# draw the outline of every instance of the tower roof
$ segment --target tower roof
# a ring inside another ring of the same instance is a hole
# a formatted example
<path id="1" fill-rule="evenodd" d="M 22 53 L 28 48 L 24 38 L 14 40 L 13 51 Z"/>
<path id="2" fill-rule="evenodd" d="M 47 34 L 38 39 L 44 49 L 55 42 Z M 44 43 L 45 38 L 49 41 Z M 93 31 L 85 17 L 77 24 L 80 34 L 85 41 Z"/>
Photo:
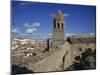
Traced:
<path id="1" fill-rule="evenodd" d="M 64 20 L 64 17 L 60 9 L 59 9 L 56 14 L 55 18 L 57 19 Z"/>

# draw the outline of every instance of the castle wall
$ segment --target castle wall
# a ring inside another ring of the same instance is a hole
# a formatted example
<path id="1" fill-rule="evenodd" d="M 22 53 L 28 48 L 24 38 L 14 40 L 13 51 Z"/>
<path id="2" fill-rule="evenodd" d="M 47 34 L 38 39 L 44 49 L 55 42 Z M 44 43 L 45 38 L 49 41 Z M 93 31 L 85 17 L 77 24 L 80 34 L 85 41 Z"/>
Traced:
<path id="1" fill-rule="evenodd" d="M 72 65 L 74 63 L 74 58 L 75 58 L 75 56 L 77 56 L 86 51 L 86 49 L 91 48 L 93 52 L 96 49 L 96 46 L 95 43 L 89 43 L 89 44 L 84 43 L 84 44 L 75 44 L 73 45 L 71 44 L 71 45 L 67 45 L 70 46 L 70 51 L 66 54 L 66 56 L 65 56 L 65 60 L 64 60 L 64 69 L 65 69 L 70 66 L 69 65 Z M 81 48 L 81 51 L 80 51 Z M 69 65 L 68 65 L 69 64 Z"/>
<path id="2" fill-rule="evenodd" d="M 84 52 L 86 49 L 91 48 L 93 51 L 97 48 L 96 47 L 95 43 L 91 43 L 89 44 L 83 43 L 85 44 L 73 44 L 71 47 L 73 53 L 72 54 L 73 56 L 71 57 L 74 57 Z M 80 50 L 81 48 L 81 52 Z"/>
<path id="3" fill-rule="evenodd" d="M 95 50 L 95 44 L 92 44 L 92 43 L 88 45 L 86 44 L 73 44 L 75 45 L 70 44 L 67 42 L 63 44 L 60 49 L 56 50 L 54 53 L 47 56 L 43 59 L 39 61 L 36 63 L 32 64 L 32 62 L 30 63 L 29 68 L 31 70 L 35 72 L 47 72 L 56 71 L 60 71 L 64 70 L 72 65 L 74 61 L 74 57 L 80 54 L 80 53 L 79 49 L 82 48 L 81 51 L 81 53 L 85 51 L 87 49 L 85 48 L 90 48 L 94 50 Z"/>
<path id="4" fill-rule="evenodd" d="M 70 53 L 70 47 L 66 45 L 69 45 L 67 44 L 68 43 L 64 44 L 60 50 L 58 50 L 49 56 L 48 56 L 42 60 L 41 60 L 38 62 L 34 64 L 31 63 L 29 67 L 31 67 L 29 68 L 35 72 L 43 72 L 56 71 L 60 71 L 64 69 L 65 68 L 66 68 L 71 65 L 72 61 L 69 60 L 71 60 L 70 56 L 71 58 Z"/>

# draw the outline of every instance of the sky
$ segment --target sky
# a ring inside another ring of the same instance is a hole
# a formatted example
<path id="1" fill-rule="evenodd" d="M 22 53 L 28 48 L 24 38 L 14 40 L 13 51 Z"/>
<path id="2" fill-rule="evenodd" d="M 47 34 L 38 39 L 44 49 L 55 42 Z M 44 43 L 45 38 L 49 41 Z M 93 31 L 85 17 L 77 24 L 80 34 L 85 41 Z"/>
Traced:
<path id="1" fill-rule="evenodd" d="M 43 38 L 43 39 L 45 38 L 52 37 L 53 25 L 53 20 L 57 11 L 60 9 L 62 12 L 64 16 L 65 20 L 66 30 L 66 34 L 69 35 L 91 35 L 97 33 L 95 32 L 96 26 L 96 7 L 94 6 L 78 5 L 64 4 L 48 3 L 31 2 L 23 1 L 12 1 L 12 6 L 10 7 L 12 7 L 11 11 L 12 19 L 11 28 L 12 26 L 12 34 L 14 37 L 29 38 Z"/>

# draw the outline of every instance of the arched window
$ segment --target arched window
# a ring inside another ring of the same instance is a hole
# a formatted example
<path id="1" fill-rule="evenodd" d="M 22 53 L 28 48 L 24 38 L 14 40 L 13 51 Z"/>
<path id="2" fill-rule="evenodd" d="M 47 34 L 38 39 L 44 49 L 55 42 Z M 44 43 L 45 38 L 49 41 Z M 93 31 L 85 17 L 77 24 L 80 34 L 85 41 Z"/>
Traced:
<path id="1" fill-rule="evenodd" d="M 54 23 L 54 28 L 56 28 L 56 25 Z"/>
<path id="2" fill-rule="evenodd" d="M 62 24 L 62 29 L 63 27 L 63 22 Z"/>
<path id="3" fill-rule="evenodd" d="M 60 28 L 60 24 L 58 23 L 57 22 L 57 27 Z"/>
<path id="4" fill-rule="evenodd" d="M 82 48 L 79 48 L 79 51 L 82 51 Z"/>
<path id="5" fill-rule="evenodd" d="M 56 28 L 56 22 L 54 18 L 54 28 Z"/>

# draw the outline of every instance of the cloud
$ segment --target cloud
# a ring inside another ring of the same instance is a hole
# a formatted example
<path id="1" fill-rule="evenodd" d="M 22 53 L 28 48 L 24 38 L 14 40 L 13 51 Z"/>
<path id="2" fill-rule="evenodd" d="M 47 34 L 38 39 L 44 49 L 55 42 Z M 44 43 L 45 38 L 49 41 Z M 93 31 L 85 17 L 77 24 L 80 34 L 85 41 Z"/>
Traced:
<path id="1" fill-rule="evenodd" d="M 27 23 L 24 23 L 25 28 L 26 27 L 29 27 L 29 23 L 25 22 Z"/>
<path id="2" fill-rule="evenodd" d="M 75 33 L 67 33 L 66 36 L 70 36 L 77 35 Z"/>
<path id="3" fill-rule="evenodd" d="M 40 25 L 40 23 L 38 22 L 34 22 L 32 25 L 32 27 L 39 27 Z"/>
<path id="4" fill-rule="evenodd" d="M 19 32 L 17 28 L 13 29 L 12 30 L 13 33 L 18 33 Z"/>
<path id="5" fill-rule="evenodd" d="M 52 36 L 52 33 L 49 33 L 46 35 L 51 36 Z"/>
<path id="6" fill-rule="evenodd" d="M 21 33 L 18 35 L 25 36 L 30 35 L 26 33 Z"/>
<path id="7" fill-rule="evenodd" d="M 96 35 L 93 33 L 89 33 L 89 35 Z"/>
<path id="8" fill-rule="evenodd" d="M 23 6 L 29 4 L 25 2 L 21 2 L 19 5 Z"/>
<path id="9" fill-rule="evenodd" d="M 40 33 L 36 35 L 42 36 L 44 34 Z"/>
<path id="10" fill-rule="evenodd" d="M 37 29 L 40 25 L 40 23 L 38 22 L 34 22 L 31 24 L 30 25 L 27 21 L 26 23 L 24 23 L 25 28 L 26 26 L 26 33 L 32 33 L 37 30 Z"/>
<path id="11" fill-rule="evenodd" d="M 79 33 L 78 34 L 74 33 L 67 33 L 66 36 L 75 36 L 73 35 L 82 36 L 93 35 L 95 35 L 95 33 L 91 33 L 87 34 Z"/>
<path id="12" fill-rule="evenodd" d="M 71 15 L 67 13 L 62 14 L 66 17 L 69 17 Z"/>
<path id="13" fill-rule="evenodd" d="M 32 33 L 38 29 L 35 28 L 30 28 L 26 30 L 26 33 Z"/>
<path id="14" fill-rule="evenodd" d="M 25 24 L 24 22 L 24 26 L 29 28 L 38 27 L 40 26 L 40 23 L 38 22 L 34 22 L 31 24 L 30 25 L 27 21 Z"/>
<path id="15" fill-rule="evenodd" d="M 71 15 L 68 13 L 63 13 L 64 18 L 65 17 L 69 17 Z M 55 17 L 55 14 L 51 14 L 50 16 Z"/>
<path id="16" fill-rule="evenodd" d="M 24 9 L 22 8 L 26 6 L 30 3 L 25 2 L 20 2 L 19 5 L 18 9 L 20 10 Z"/>

